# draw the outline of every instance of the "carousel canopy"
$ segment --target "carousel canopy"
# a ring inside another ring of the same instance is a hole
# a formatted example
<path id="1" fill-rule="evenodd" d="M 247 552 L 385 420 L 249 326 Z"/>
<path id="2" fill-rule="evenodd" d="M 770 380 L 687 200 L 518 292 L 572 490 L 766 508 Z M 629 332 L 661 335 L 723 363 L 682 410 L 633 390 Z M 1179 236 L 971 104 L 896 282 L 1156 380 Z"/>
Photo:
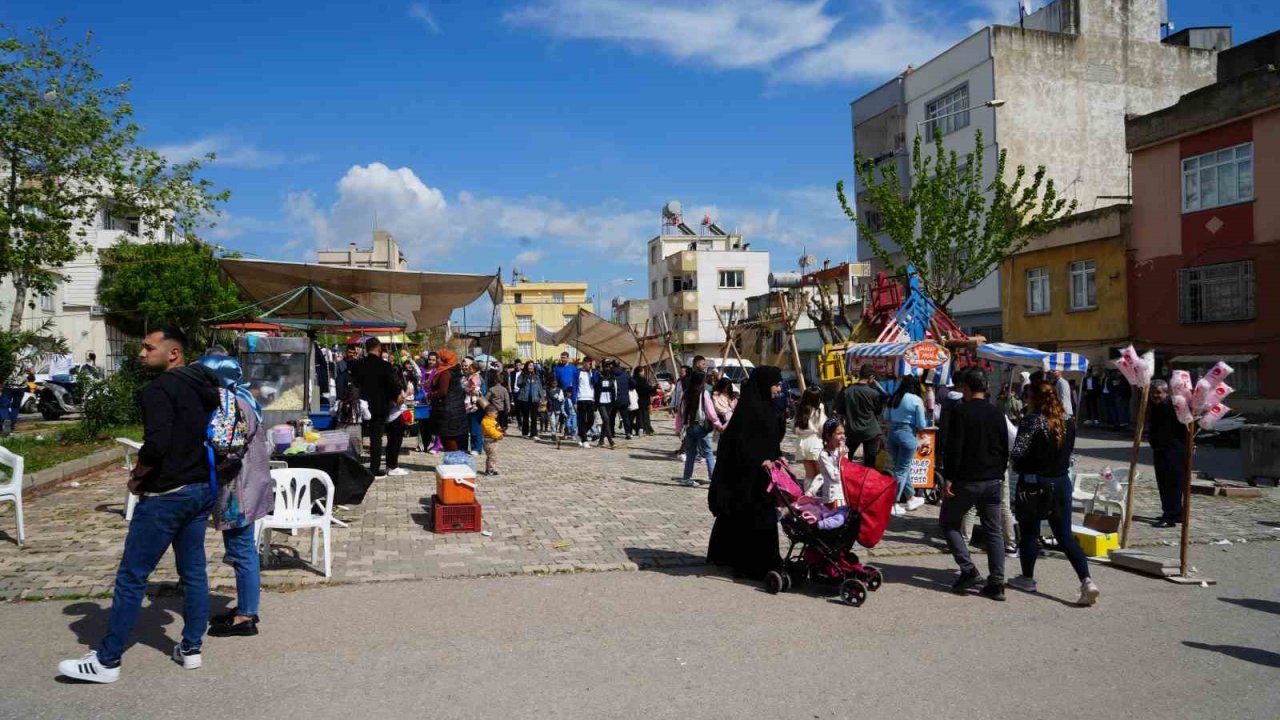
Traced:
<path id="1" fill-rule="evenodd" d="M 487 293 L 495 305 L 502 302 L 503 288 L 499 275 L 452 274 L 319 265 L 313 264 L 225 258 L 220 261 L 223 271 L 255 304 L 260 318 L 285 324 L 289 321 L 313 321 L 316 325 L 337 324 L 347 328 L 401 326 L 408 332 L 444 325 L 455 309 L 463 307 Z"/>
<path id="2" fill-rule="evenodd" d="M 1054 370 L 1086 372 L 1089 366 L 1088 360 L 1084 356 L 1069 352 L 1049 352 L 1006 343 L 995 342 L 979 345 L 976 349 L 977 356 L 990 361 L 1050 371 Z"/>

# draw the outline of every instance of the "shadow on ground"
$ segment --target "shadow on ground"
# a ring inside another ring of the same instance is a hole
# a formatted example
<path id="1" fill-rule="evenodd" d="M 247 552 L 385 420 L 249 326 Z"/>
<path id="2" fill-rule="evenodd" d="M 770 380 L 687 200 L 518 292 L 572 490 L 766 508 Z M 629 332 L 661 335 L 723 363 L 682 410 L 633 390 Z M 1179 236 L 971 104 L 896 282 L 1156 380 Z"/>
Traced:
<path id="1" fill-rule="evenodd" d="M 1280 653 L 1254 648 L 1232 645 L 1219 645 L 1187 641 L 1183 641 L 1183 645 L 1191 648 L 1219 653 L 1240 660 L 1274 668 L 1280 668 Z"/>

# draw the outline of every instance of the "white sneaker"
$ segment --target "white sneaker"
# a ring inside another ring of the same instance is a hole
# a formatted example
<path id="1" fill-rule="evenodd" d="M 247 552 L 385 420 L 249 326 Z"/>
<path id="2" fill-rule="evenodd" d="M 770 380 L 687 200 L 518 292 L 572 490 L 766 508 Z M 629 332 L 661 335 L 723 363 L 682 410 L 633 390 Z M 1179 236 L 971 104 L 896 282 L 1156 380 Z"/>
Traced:
<path id="1" fill-rule="evenodd" d="M 903 505 L 895 503 L 892 507 L 891 514 L 893 516 L 900 516 L 905 514 L 905 510 Z"/>
<path id="2" fill-rule="evenodd" d="M 684 453 L 680 453 L 682 454 L 678 454 L 676 458 L 678 462 L 684 462 L 686 458 Z"/>
<path id="3" fill-rule="evenodd" d="M 184 669 L 191 670 L 202 668 L 202 655 L 200 649 L 184 651 L 179 643 L 173 647 L 172 656 L 174 661 L 182 665 Z"/>
<path id="4" fill-rule="evenodd" d="M 81 658 L 69 659 L 59 662 L 58 669 L 60 674 L 67 677 L 88 682 L 103 683 L 111 683 L 119 679 L 120 667 L 108 668 L 102 665 L 98 659 L 96 651 L 90 651 Z"/>
<path id="5" fill-rule="evenodd" d="M 387 471 L 387 475 L 392 476 L 405 476 L 411 473 L 407 470 L 402 468 L 396 467 L 398 468 L 391 469 Z"/>
<path id="6" fill-rule="evenodd" d="M 481 453 L 478 451 L 474 451 L 473 449 L 470 454 L 475 457 L 480 457 Z"/>
<path id="7" fill-rule="evenodd" d="M 1077 601 L 1077 605 L 1090 606 L 1095 604 L 1100 594 L 1100 590 L 1091 578 L 1086 578 L 1081 584 L 1080 595 Z"/>
<path id="8" fill-rule="evenodd" d="M 584 441 L 579 441 L 579 443 L 580 447 L 585 448 L 589 447 L 589 446 L 588 442 Z"/>
<path id="9" fill-rule="evenodd" d="M 1024 575 L 1020 575 L 1008 581 L 1007 585 L 1024 592 L 1033 593 L 1037 593 L 1037 585 L 1035 580 Z"/>
<path id="10" fill-rule="evenodd" d="M 905 504 L 905 510 L 909 512 L 913 512 L 925 505 L 925 501 L 923 498 L 916 496 L 912 496 Z"/>

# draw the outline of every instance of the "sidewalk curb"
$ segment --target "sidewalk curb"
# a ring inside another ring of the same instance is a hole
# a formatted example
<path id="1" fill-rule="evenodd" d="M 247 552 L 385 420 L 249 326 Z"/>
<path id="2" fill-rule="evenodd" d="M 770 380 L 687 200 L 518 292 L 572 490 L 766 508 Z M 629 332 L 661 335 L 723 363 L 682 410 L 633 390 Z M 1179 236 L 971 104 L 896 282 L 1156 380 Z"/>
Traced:
<path id="1" fill-rule="evenodd" d="M 34 473 L 26 474 L 23 479 L 23 488 L 24 492 L 47 486 L 51 486 L 83 476 L 113 464 L 123 464 L 123 458 L 120 448 L 108 448 Z"/>

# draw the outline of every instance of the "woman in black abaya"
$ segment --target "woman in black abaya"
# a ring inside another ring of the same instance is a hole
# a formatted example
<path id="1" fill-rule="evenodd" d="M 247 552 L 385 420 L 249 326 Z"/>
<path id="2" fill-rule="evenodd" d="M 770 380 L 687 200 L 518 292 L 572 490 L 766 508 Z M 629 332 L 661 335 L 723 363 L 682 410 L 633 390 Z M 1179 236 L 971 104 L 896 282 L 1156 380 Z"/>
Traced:
<path id="1" fill-rule="evenodd" d="M 707 556 L 710 563 L 733 568 L 734 576 L 757 579 L 781 566 L 775 505 L 767 489 L 769 479 L 765 464 L 780 457 L 782 435 L 773 398 L 781 392 L 781 371 L 775 366 L 762 366 L 754 369 L 742 389 L 738 404 L 720 440 L 708 497 L 709 509 L 715 517 Z"/>

